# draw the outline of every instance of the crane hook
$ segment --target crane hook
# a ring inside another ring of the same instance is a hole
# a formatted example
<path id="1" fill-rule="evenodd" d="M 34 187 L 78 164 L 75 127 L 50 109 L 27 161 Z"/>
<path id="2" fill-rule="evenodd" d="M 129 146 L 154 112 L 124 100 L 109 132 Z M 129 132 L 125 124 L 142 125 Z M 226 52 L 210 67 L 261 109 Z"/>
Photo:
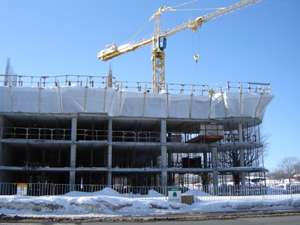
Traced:
<path id="1" fill-rule="evenodd" d="M 194 56 L 194 58 L 197 64 L 198 61 L 199 55 L 199 54 L 198 54 Z"/>

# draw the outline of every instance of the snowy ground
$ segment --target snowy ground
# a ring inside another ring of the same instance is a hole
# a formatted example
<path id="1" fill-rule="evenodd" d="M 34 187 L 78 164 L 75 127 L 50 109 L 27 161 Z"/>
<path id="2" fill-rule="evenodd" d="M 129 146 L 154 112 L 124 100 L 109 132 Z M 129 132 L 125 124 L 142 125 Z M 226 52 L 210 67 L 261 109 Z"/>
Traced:
<path id="1" fill-rule="evenodd" d="M 175 214 L 206 213 L 215 212 L 230 212 L 253 211 L 276 210 L 295 210 L 300 209 L 300 198 L 293 198 L 288 197 L 284 198 L 268 200 L 256 199 L 240 199 L 213 201 L 207 201 L 199 200 L 195 203 L 191 205 L 180 203 L 174 203 L 170 202 L 166 199 L 162 198 L 162 195 L 154 191 L 149 191 L 148 196 L 143 197 L 152 197 L 148 199 L 125 198 L 120 194 L 116 193 L 115 197 L 108 197 L 108 193 L 115 190 L 107 188 L 99 192 L 93 194 L 93 196 L 72 197 L 75 193 L 70 193 L 69 195 L 59 196 L 30 197 L 28 196 L 0 196 L 0 201 L 1 213 L 7 215 L 15 215 L 27 217 L 44 217 L 65 215 L 77 217 L 83 216 L 86 217 L 104 216 L 108 217 L 123 216 L 143 216 L 148 215 L 153 216 Z"/>

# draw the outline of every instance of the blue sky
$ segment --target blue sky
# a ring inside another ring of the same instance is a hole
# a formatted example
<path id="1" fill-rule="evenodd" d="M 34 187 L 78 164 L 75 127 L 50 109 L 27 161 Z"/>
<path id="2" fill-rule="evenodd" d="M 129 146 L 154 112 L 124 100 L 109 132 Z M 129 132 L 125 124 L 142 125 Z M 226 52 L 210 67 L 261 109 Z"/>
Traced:
<path id="1" fill-rule="evenodd" d="M 259 3 L 206 23 L 195 34 L 190 30 L 183 31 L 168 38 L 166 52 L 166 83 L 211 84 L 226 81 L 255 82 L 271 83 L 271 90 L 276 96 L 267 109 L 263 124 L 263 132 L 269 135 L 269 153 L 265 160 L 265 166 L 270 170 L 276 167 L 282 157 L 293 156 L 299 156 L 298 132 L 300 123 L 300 99 L 295 95 L 299 89 L 300 61 L 300 0 L 265 0 Z M 97 52 L 105 48 L 107 44 L 114 42 L 118 45 L 125 44 L 127 39 L 146 22 L 160 6 L 175 6 L 189 1 L 179 0 L 51 0 L 46 1 L 38 0 L 0 0 L 0 25 L 1 29 L 0 44 L 0 74 L 5 74 L 6 59 L 10 57 L 13 68 L 18 75 L 37 76 L 47 75 L 52 76 L 69 74 L 76 75 L 107 76 L 109 68 L 109 62 L 103 62 L 97 59 Z M 150 46 L 146 46 L 135 51 L 112 59 L 113 76 L 122 81 L 152 81 L 152 71 Z M 194 11 L 166 12 L 162 15 L 162 23 L 163 29 L 172 28 L 188 21 L 189 17 L 199 17 L 215 10 Z M 180 8 L 212 8 L 229 6 L 240 0 L 200 0 Z M 151 21 L 138 37 L 147 36 L 153 32 L 154 21 Z M 192 57 L 198 53 L 200 57 L 197 64 Z"/>

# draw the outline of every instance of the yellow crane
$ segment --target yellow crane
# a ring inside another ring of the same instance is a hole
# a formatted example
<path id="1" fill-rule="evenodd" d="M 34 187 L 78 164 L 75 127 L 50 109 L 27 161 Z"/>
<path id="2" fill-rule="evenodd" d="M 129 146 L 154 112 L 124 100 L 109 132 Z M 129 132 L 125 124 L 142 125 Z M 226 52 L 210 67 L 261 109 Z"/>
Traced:
<path id="1" fill-rule="evenodd" d="M 152 64 L 153 92 L 158 93 L 165 89 L 165 55 L 164 50 L 166 47 L 166 38 L 172 35 L 185 30 L 192 29 L 195 33 L 199 27 L 200 29 L 203 23 L 209 21 L 230 13 L 257 3 L 263 0 L 244 0 L 230 6 L 222 8 L 218 8 L 218 10 L 182 24 L 174 28 L 162 31 L 161 18 L 161 14 L 165 11 L 177 11 L 172 7 L 160 7 L 157 11 L 149 20 L 150 21 L 155 18 L 156 18 L 154 30 L 153 34 L 150 35 L 141 39 L 132 41 L 126 44 L 122 45 L 118 47 L 114 43 L 107 45 L 104 50 L 98 52 L 98 58 L 103 61 L 109 60 L 118 56 L 135 50 L 146 45 L 152 44 L 152 58 L 151 56 Z M 195 56 L 196 61 L 199 56 Z M 180 5 L 184 5 L 188 3 L 186 3 Z"/>

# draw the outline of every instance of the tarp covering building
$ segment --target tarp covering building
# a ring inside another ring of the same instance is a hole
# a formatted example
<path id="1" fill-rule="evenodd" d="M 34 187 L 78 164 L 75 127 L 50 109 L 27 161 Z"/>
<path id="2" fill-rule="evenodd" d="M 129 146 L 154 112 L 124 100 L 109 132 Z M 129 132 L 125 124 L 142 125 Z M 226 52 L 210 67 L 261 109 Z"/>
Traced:
<path id="1" fill-rule="evenodd" d="M 267 107 L 275 95 L 270 93 L 236 92 L 222 92 L 209 95 L 188 95 L 180 94 L 158 93 L 123 91 L 118 91 L 113 88 L 67 86 L 63 87 L 14 87 L 0 86 L 0 111 L 5 112 L 55 113 L 106 113 L 110 116 L 124 116 L 174 118 L 214 119 L 232 117 L 251 117 L 258 118 L 262 120 Z"/>

